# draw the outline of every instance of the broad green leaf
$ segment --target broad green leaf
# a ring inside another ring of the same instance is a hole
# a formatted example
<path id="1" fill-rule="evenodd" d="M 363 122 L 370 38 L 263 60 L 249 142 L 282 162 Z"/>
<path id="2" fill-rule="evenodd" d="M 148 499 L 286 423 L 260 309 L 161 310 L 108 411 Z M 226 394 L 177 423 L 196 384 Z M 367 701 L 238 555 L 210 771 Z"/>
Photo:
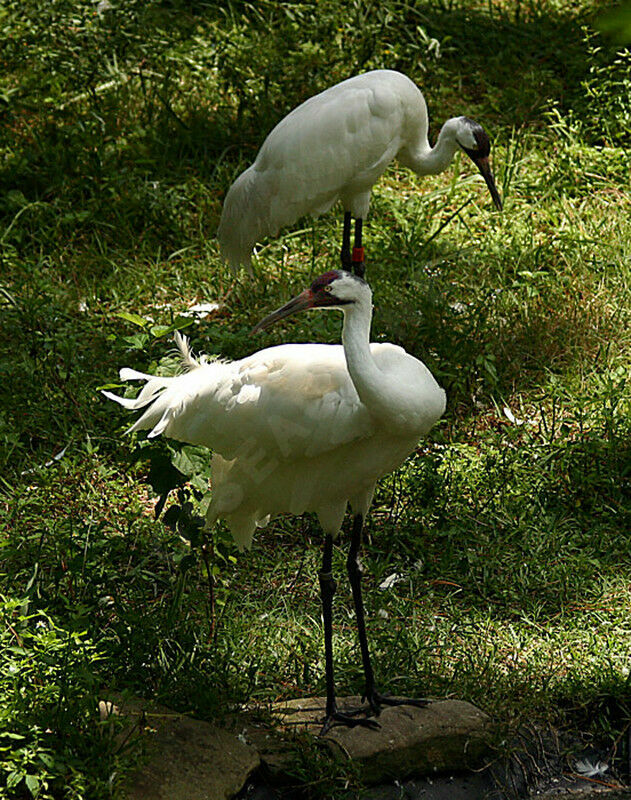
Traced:
<path id="1" fill-rule="evenodd" d="M 150 326 L 150 322 L 139 315 L 131 312 L 118 312 L 114 315 L 124 320 L 143 328 Z"/>
<path id="2" fill-rule="evenodd" d="M 40 779 L 33 775 L 25 775 L 25 781 L 26 785 L 30 792 L 33 797 L 37 797 L 39 793 L 40 787 Z"/>

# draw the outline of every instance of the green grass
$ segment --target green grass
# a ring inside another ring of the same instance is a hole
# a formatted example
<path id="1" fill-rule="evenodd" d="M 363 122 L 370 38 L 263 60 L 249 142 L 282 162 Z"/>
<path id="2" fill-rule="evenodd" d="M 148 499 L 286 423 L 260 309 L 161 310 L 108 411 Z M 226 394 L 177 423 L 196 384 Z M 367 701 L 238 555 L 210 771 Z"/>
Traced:
<path id="1" fill-rule="evenodd" d="M 314 519 L 280 519 L 258 534 L 251 554 L 237 555 L 223 527 L 213 535 L 214 611 L 197 529 L 181 517 L 177 531 L 154 519 L 155 498 L 173 483 L 164 466 L 198 455 L 167 442 L 151 444 L 122 437 L 129 418 L 98 395 L 124 365 L 152 371 L 171 349 L 170 330 L 187 322 L 176 315 L 196 299 L 221 302 L 218 313 L 186 328 L 196 349 L 235 358 L 279 341 L 338 341 L 341 321 L 331 315 L 306 315 L 253 340 L 249 327 L 318 273 L 337 265 L 339 216 L 303 223 L 264 244 L 251 279 L 233 276 L 220 262 L 214 236 L 224 193 L 275 122 L 303 98 L 361 69 L 392 66 L 411 74 L 427 94 L 433 136 L 445 118 L 463 112 L 483 123 L 493 138 L 493 162 L 506 210 L 495 214 L 484 186 L 463 157 L 441 176 L 417 179 L 394 165 L 376 187 L 367 231 L 368 273 L 375 295 L 374 338 L 398 342 L 427 363 L 448 392 L 448 413 L 402 469 L 380 483 L 369 524 L 365 587 L 369 632 L 379 677 L 392 689 L 469 699 L 503 722 L 540 719 L 614 745 L 631 722 L 631 549 L 631 388 L 631 210 L 629 176 L 631 56 L 594 32 L 599 20 L 590 2 L 342 4 L 329 0 L 312 3 L 201 4 L 130 2 L 97 15 L 94 4 L 60 0 L 52 5 L 7 2 L 0 13 L 7 44 L 2 53 L 0 165 L 0 588 L 2 615 L 0 634 L 0 798 L 101 798 L 112 795 L 139 755 L 101 734 L 96 702 L 110 689 L 134 692 L 213 720 L 252 697 L 262 702 L 324 691 L 317 579 L 321 539 Z M 342 579 L 335 601 L 335 650 L 339 689 L 351 693 L 363 687 L 350 592 Z M 311 795 L 341 797 L 345 774 L 333 774 L 309 748 L 296 774 L 316 775 Z M 166 499 L 166 508 L 198 498 L 202 480 L 194 477 Z M 378 584 L 395 572 L 402 579 L 385 591 Z M 344 539 L 334 565 L 344 573 Z"/>

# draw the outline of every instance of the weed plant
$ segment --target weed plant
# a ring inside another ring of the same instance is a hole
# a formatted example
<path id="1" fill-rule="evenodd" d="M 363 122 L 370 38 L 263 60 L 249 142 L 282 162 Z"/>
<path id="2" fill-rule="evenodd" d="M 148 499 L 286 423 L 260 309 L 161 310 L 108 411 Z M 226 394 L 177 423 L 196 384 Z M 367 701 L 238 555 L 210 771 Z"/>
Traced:
<path id="1" fill-rule="evenodd" d="M 220 525 L 205 548 L 196 519 L 208 494 L 208 457 L 198 449 L 122 435 L 130 419 L 98 395 L 124 364 L 146 371 L 173 369 L 171 332 L 185 328 L 196 349 L 234 359 L 283 341 L 339 341 L 340 321 L 329 315 L 305 315 L 252 340 L 250 326 L 306 284 L 312 274 L 337 266 L 338 217 L 307 220 L 261 244 L 252 280 L 231 274 L 220 261 L 214 236 L 226 188 L 252 158 L 269 130 L 292 106 L 334 82 L 367 68 L 396 68 L 411 74 L 427 95 L 433 137 L 446 117 L 464 113 L 484 123 L 493 137 L 493 160 L 506 211 L 493 212 L 485 188 L 463 158 L 440 176 L 418 179 L 394 164 L 375 189 L 366 236 L 375 307 L 373 338 L 400 343 L 427 363 L 449 394 L 448 412 L 404 467 L 379 484 L 369 525 L 365 589 L 369 634 L 379 675 L 392 691 L 465 698 L 506 723 L 543 720 L 603 743 L 617 758 L 630 723 L 631 356 L 630 54 L 596 32 L 599 9 L 587 0 L 384 2 L 114 2 L 6 0 L 2 8 L 0 179 L 0 798 L 100 798 L 118 795 L 120 781 L 139 755 L 102 729 L 97 704 L 111 689 L 143 695 L 211 720 L 244 703 L 324 693 L 317 573 L 321 538 L 314 519 L 280 518 L 258 533 L 252 553 L 240 556 Z M 359 692 L 363 683 L 349 593 L 343 580 L 336 598 L 334 642 L 340 692 Z M 306 747 L 295 774 L 311 776 L 310 796 L 341 798 L 349 778 Z M 218 310 L 199 322 L 181 312 L 199 300 L 217 302 Z M 334 569 L 343 574 L 344 539 Z"/>

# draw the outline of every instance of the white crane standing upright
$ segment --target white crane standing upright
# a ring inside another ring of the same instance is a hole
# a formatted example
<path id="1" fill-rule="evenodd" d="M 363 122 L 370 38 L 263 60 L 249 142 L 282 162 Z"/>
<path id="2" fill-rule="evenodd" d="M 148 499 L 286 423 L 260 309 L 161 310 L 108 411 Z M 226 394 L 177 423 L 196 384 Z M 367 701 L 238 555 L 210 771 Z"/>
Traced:
<path id="1" fill-rule="evenodd" d="M 344 313 L 342 345 L 292 344 L 267 348 L 237 362 L 194 360 L 185 338 L 175 334 L 187 371 L 175 377 L 158 377 L 123 368 L 120 380 L 140 379 L 147 382 L 136 399 L 126 399 L 104 391 L 104 395 L 131 410 L 146 409 L 129 431 L 148 429 L 150 438 L 161 434 L 186 442 L 212 448 L 212 499 L 206 520 L 210 526 L 219 516 L 225 519 L 239 548 L 250 547 L 256 526 L 262 526 L 277 513 L 315 511 L 325 535 L 324 554 L 320 576 L 325 638 L 327 705 L 323 733 L 335 722 L 370 725 L 375 722 L 340 712 L 336 705 L 332 650 L 332 599 L 336 586 L 331 574 L 333 540 L 338 537 L 349 502 L 354 516 L 347 566 L 355 605 L 369 710 L 377 714 L 381 705 L 402 703 L 377 693 L 366 638 L 358 556 L 363 526 L 377 479 L 399 466 L 445 410 L 445 395 L 426 366 L 396 345 L 369 342 L 372 308 L 372 292 L 364 280 L 344 271 L 330 271 L 317 278 L 308 289 L 263 320 L 254 330 L 261 330 L 298 310 L 313 308 L 338 309 Z M 424 705 L 426 700 L 409 700 L 411 704 Z"/>
<path id="2" fill-rule="evenodd" d="M 490 145 L 488 136 L 481 125 L 463 116 L 446 120 L 433 147 L 429 145 L 427 107 L 421 91 L 407 76 L 393 70 L 375 70 L 346 80 L 308 99 L 282 119 L 266 138 L 253 164 L 238 177 L 227 193 L 217 234 L 222 255 L 234 267 L 251 264 L 252 247 L 263 237 L 277 234 L 279 229 L 308 214 L 319 217 L 340 200 L 345 210 L 341 258 L 343 268 L 363 275 L 362 223 L 368 214 L 371 188 L 394 158 L 419 175 L 436 174 L 446 170 L 459 147 L 473 160 L 484 178 L 497 208 L 501 210 L 502 204 L 489 163 Z M 351 218 L 355 219 L 354 248 L 350 250 Z"/>

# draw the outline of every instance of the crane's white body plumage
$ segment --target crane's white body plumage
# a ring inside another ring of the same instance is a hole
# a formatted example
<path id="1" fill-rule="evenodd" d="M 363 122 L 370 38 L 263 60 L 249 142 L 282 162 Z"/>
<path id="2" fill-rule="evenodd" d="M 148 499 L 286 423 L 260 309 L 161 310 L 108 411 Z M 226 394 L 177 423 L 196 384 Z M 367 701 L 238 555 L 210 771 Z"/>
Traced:
<path id="1" fill-rule="evenodd" d="M 280 228 L 307 214 L 316 216 L 327 212 L 338 199 L 354 218 L 365 218 L 368 214 L 371 188 L 394 158 L 419 174 L 434 174 L 446 169 L 459 145 L 474 148 L 477 144 L 465 117 L 449 119 L 442 128 L 435 147 L 431 148 L 428 141 L 428 115 L 424 97 L 416 85 L 402 73 L 390 70 L 375 70 L 346 80 L 307 100 L 282 119 L 266 138 L 254 163 L 239 176 L 227 193 L 218 232 L 221 253 L 232 266 L 249 265 L 253 246 L 264 236 L 276 234 Z"/>
<path id="2" fill-rule="evenodd" d="M 121 370 L 121 380 L 141 379 L 147 382 L 135 400 L 104 393 L 129 409 L 146 409 L 130 430 L 150 430 L 149 436 L 165 435 L 178 440 L 212 448 L 212 500 L 208 513 L 208 523 L 225 518 L 239 547 L 250 547 L 254 530 L 278 513 L 315 511 L 326 534 L 337 536 L 349 501 L 355 513 L 367 513 L 376 480 L 400 465 L 445 409 L 445 395 L 425 365 L 399 347 L 387 343 L 368 344 L 371 313 L 371 291 L 362 280 L 360 299 L 344 308 L 343 345 L 293 344 L 270 347 L 236 362 L 193 360 L 185 338 L 175 334 L 188 371 L 175 377 L 156 377 L 127 369 Z M 349 275 L 336 283 L 336 297 L 345 290 L 357 294 L 358 280 Z"/>

